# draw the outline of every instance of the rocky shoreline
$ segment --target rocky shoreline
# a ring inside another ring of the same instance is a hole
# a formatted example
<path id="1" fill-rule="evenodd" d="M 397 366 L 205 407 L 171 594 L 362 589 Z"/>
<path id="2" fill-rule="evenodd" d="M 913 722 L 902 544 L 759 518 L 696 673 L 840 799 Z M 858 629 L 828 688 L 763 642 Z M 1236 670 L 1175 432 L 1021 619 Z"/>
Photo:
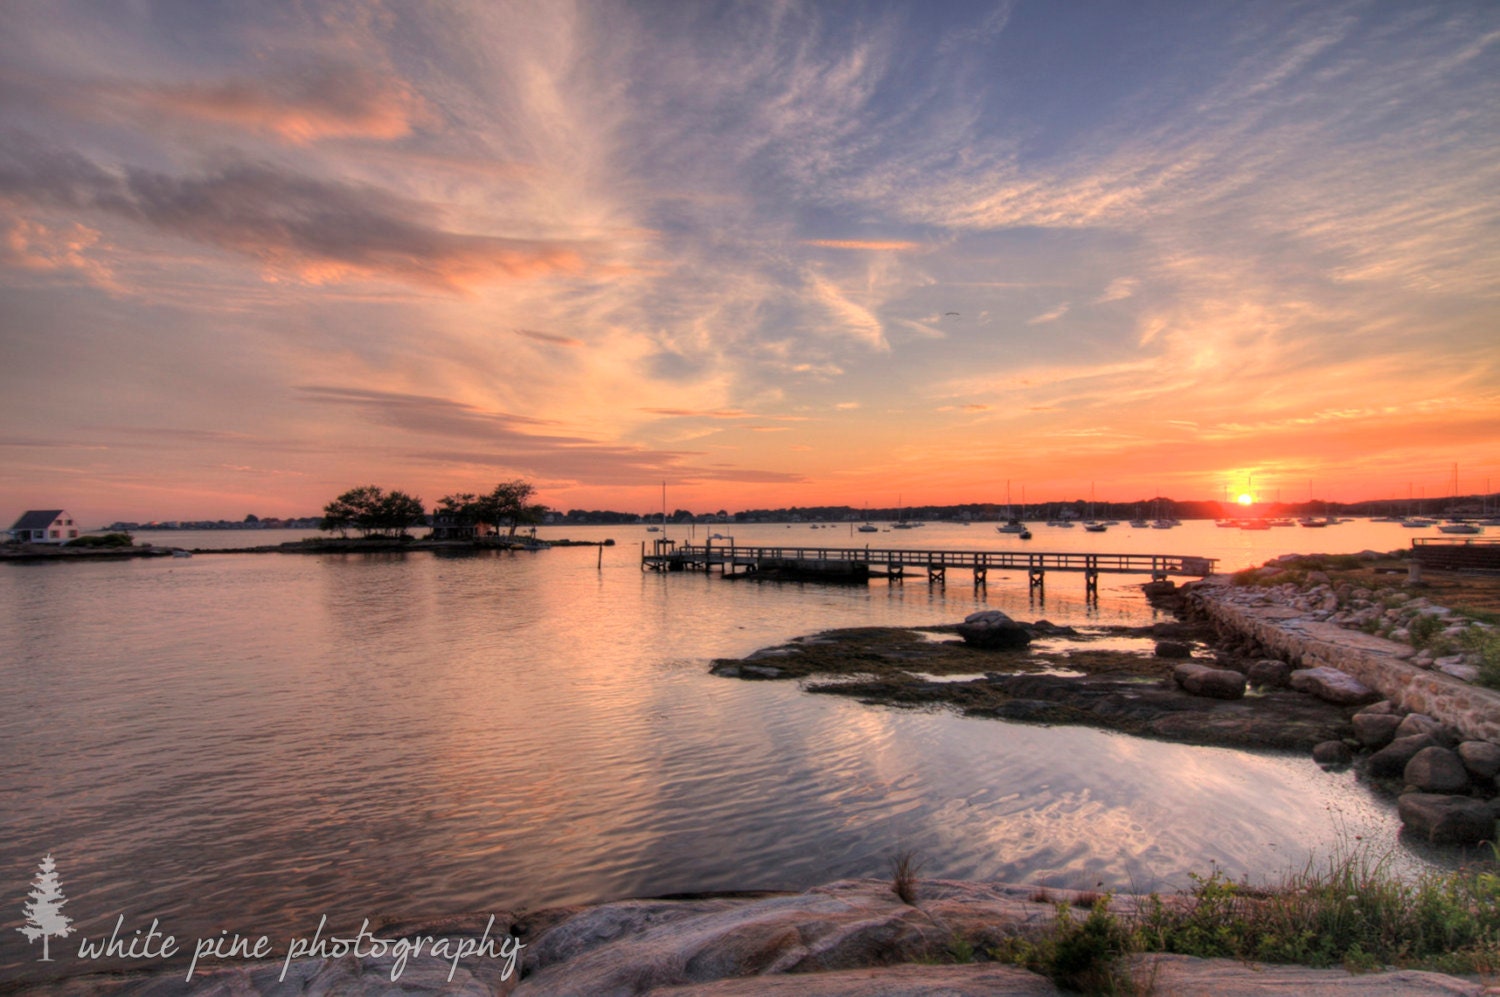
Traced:
<path id="1" fill-rule="evenodd" d="M 1045 975 L 989 958 L 988 953 L 1041 938 L 1062 919 L 1081 921 L 1098 898 L 1069 891 L 943 880 L 922 881 L 903 899 L 889 881 L 863 879 L 835 882 L 798 893 L 765 893 L 628 900 L 526 913 L 470 916 L 435 922 L 379 926 L 374 933 L 391 939 L 431 935 L 478 941 L 484 931 L 521 943 L 513 966 L 502 956 L 452 960 L 425 954 L 401 962 L 391 953 L 201 966 L 190 984 L 175 969 L 120 975 L 96 974 L 29 986 L 25 992 L 42 997 L 162 997 L 193 994 L 443 994 L 605 997 L 734 997 L 769 993 L 819 997 L 1049 995 L 1066 992 Z M 1363 973 L 1173 955 L 1140 954 L 1128 957 L 1124 970 L 1159 993 L 1240 997 L 1283 991 L 1309 997 L 1349 997 L 1390 994 L 1474 997 L 1493 992 L 1478 980 L 1424 971 L 1388 970 Z M 1149 897 L 1117 896 L 1103 899 L 1112 915 L 1127 924 L 1151 909 Z"/>
<path id="2" fill-rule="evenodd" d="M 753 680 L 800 680 L 811 693 L 851 696 L 871 705 L 944 706 L 971 715 L 1018 722 L 1083 725 L 1192 744 L 1309 751 L 1326 768 L 1358 766 L 1361 774 L 1395 798 L 1406 830 L 1435 844 L 1474 845 L 1494 840 L 1500 804 L 1500 692 L 1476 682 L 1493 661 L 1500 630 L 1435 602 L 1436 593 L 1411 578 L 1395 556 L 1370 553 L 1350 558 L 1287 558 L 1231 578 L 1216 576 L 1178 589 L 1169 582 L 1146 586 L 1153 600 L 1173 605 L 1181 621 L 1142 627 L 1073 628 L 1013 620 L 994 610 L 975 614 L 958 625 L 916 628 L 858 628 L 808 635 L 739 659 L 716 659 L 711 669 L 716 675 Z M 1091 645 L 1131 643 L 1132 649 L 1096 649 Z"/>
<path id="3" fill-rule="evenodd" d="M 719 659 L 711 667 L 715 675 L 754 680 L 802 679 L 811 693 L 849 696 L 870 704 L 951 707 L 967 715 L 1030 723 L 1075 724 L 1193 744 L 1311 750 L 1316 744 L 1351 733 L 1352 709 L 1289 690 L 1267 689 L 1246 697 L 1245 676 L 1235 672 L 1236 694 L 1230 696 L 1207 691 L 1195 695 L 1181 684 L 1200 671 L 1220 672 L 1206 666 L 1211 628 L 1168 623 L 1146 627 L 1058 628 L 1044 620 L 1031 623 L 1008 621 L 1013 629 L 1028 636 L 1027 646 L 992 649 L 963 641 L 959 625 L 918 628 L 858 628 L 820 633 L 758 651 L 744 659 Z M 1093 644 L 1140 644 L 1140 650 L 1094 649 Z"/>
<path id="4" fill-rule="evenodd" d="M 1329 767 L 1356 764 L 1364 775 L 1397 797 L 1398 811 L 1406 829 L 1435 843 L 1470 845 L 1496 840 L 1495 824 L 1500 808 L 1500 691 L 1477 684 L 1493 664 L 1500 636 L 1492 625 L 1436 603 L 1422 582 L 1390 567 L 1391 556 L 1371 553 L 1337 561 L 1338 567 L 1327 572 L 1328 559 L 1288 557 L 1230 579 L 1216 578 L 1188 586 L 1183 611 L 1188 618 L 1212 623 L 1223 646 L 1238 657 L 1264 662 L 1266 681 L 1360 708 L 1351 717 L 1351 732 L 1313 747 L 1315 759 Z"/>

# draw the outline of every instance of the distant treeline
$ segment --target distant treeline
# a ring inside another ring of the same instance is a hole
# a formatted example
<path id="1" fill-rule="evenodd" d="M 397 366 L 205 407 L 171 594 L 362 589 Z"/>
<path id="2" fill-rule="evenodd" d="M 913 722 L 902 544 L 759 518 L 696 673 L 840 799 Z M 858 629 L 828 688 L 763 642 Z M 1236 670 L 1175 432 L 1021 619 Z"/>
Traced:
<path id="1" fill-rule="evenodd" d="M 668 523 L 712 522 L 743 523 L 768 522 L 860 522 L 866 519 L 882 521 L 994 521 L 1020 515 L 1031 521 L 1065 516 L 1122 520 L 1137 518 L 1218 519 L 1247 517 L 1368 516 L 1423 514 L 1444 516 L 1481 515 L 1500 508 L 1500 502 L 1493 497 L 1474 496 L 1421 501 L 1385 499 L 1346 503 L 1321 501 L 1258 503 L 1248 509 L 1230 501 L 1181 501 L 1159 496 L 1126 502 L 1093 502 L 1081 498 L 1068 502 L 1029 503 L 1025 506 L 991 502 L 948 505 L 855 508 L 847 505 L 799 506 L 704 513 L 678 509 L 665 516 Z M 626 524 L 662 521 L 662 512 L 645 514 L 602 510 L 570 510 L 564 514 L 553 512 L 553 521 L 580 524 Z"/>
<path id="2" fill-rule="evenodd" d="M 1090 503 L 1083 498 L 1067 502 L 1030 503 L 1025 506 L 991 502 L 925 506 L 856 508 L 846 505 L 793 507 L 707 512 L 677 509 L 666 516 L 667 523 L 844 522 L 913 520 L 918 521 L 995 521 L 1015 515 L 1034 521 L 1058 517 L 1066 512 L 1074 517 L 1123 520 L 1139 518 L 1217 519 L 1259 517 L 1431 515 L 1436 516 L 1476 516 L 1500 513 L 1500 498 L 1493 494 L 1421 499 L 1384 499 L 1347 503 L 1315 501 L 1288 503 L 1259 503 L 1248 509 L 1235 503 L 1214 501 L 1181 501 L 1160 497 L 1121 502 Z M 121 530 L 198 529 L 317 528 L 321 520 L 312 517 L 280 520 L 247 515 L 243 521 L 204 521 L 161 523 L 116 523 L 108 528 Z M 565 512 L 534 507 L 543 523 L 621 525 L 662 521 L 662 513 L 572 509 Z M 429 526 L 432 519 L 424 514 L 418 521 Z"/>

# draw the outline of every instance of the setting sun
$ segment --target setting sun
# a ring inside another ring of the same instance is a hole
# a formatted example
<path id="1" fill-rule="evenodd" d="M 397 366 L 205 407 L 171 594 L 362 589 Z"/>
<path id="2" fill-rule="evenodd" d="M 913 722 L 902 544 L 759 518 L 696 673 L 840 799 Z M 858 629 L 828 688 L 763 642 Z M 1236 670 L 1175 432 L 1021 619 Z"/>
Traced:
<path id="1" fill-rule="evenodd" d="M 1250 506 L 1254 501 L 1253 496 L 1248 493 L 1241 493 L 1237 499 L 1238 504 L 1242 506 Z"/>

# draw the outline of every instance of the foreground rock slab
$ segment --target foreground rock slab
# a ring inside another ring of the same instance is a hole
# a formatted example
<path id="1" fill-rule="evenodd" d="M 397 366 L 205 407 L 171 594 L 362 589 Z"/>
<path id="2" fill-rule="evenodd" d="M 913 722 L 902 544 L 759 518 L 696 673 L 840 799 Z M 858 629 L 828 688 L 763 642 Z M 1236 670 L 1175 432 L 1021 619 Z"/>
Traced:
<path id="1" fill-rule="evenodd" d="M 44 997 L 159 997 L 206 994 L 258 997 L 301 994 L 509 995 L 513 997 L 634 997 L 743 997 L 762 994 L 820 997 L 965 997 L 984 994 L 1045 995 L 1061 993 L 1050 980 L 1018 968 L 989 962 L 953 964 L 946 953 L 955 937 L 967 940 L 977 954 L 1007 938 L 1037 936 L 1053 924 L 1059 901 L 1079 902 L 1078 894 L 1057 889 L 1040 898 L 1034 888 L 954 881 L 922 881 L 913 904 L 902 903 L 885 880 L 847 880 L 797 893 L 726 895 L 686 899 L 635 900 L 547 910 L 515 918 L 525 943 L 521 973 L 502 980 L 497 963 L 469 959 L 448 981 L 449 965 L 440 959 L 414 960 L 395 983 L 390 978 L 390 959 L 356 958 L 294 960 L 282 982 L 280 962 L 216 968 L 185 984 L 180 970 L 121 976 L 97 975 L 30 987 L 25 992 Z M 1482 985 L 1446 975 L 1409 971 L 1366 974 L 1147 954 L 1131 960 L 1131 976 L 1157 994 L 1245 997 L 1272 993 L 1319 997 L 1389 994 L 1480 997 Z M 1127 917 L 1141 898 L 1117 897 L 1112 909 Z"/>

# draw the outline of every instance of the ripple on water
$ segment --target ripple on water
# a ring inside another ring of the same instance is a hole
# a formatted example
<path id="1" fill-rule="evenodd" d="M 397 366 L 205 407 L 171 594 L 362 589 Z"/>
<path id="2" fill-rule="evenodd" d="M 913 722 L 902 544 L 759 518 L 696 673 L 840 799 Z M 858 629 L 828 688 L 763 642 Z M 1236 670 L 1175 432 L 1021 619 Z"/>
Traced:
<path id="1" fill-rule="evenodd" d="M 1357 834 L 1413 869 L 1425 862 L 1396 841 L 1392 809 L 1347 776 L 1322 773 L 1307 759 L 1158 744 L 1085 729 L 1028 727 L 809 695 L 790 683 L 743 683 L 707 675 L 709 658 L 738 656 L 818 630 L 870 625 L 916 627 L 956 622 L 980 607 L 1082 627 L 1152 619 L 1136 593 L 1106 591 L 1102 609 L 1059 594 L 1033 607 L 1024 589 L 879 585 L 858 589 L 760 585 L 642 574 L 633 549 L 558 550 L 541 557 L 231 557 L 0 571 L 1 671 L 13 707 L 1 714 L 0 865 L 11 896 L 23 896 L 42 854 L 54 853 L 79 925 L 160 919 L 184 936 L 226 928 L 277 935 L 394 911 L 420 915 L 713 889 L 804 887 L 839 876 L 884 875 L 896 850 L 917 850 L 928 874 L 1121 889 L 1179 885 L 1214 862 L 1231 874 L 1269 875 Z M 34 963 L 19 932 L 0 932 L 0 976 Z"/>

